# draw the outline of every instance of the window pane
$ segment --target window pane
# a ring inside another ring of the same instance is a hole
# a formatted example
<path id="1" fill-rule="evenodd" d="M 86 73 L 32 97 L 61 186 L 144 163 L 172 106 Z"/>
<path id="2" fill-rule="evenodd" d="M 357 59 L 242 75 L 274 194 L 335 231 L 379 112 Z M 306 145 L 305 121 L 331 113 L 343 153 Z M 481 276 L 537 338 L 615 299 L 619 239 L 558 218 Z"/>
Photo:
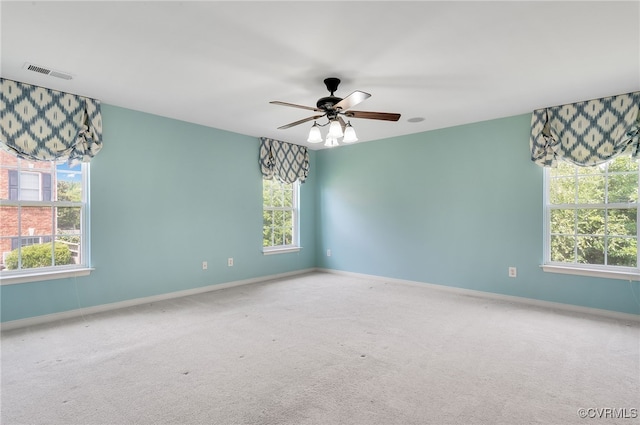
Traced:
<path id="1" fill-rule="evenodd" d="M 604 254 L 604 237 L 586 236 L 577 236 L 578 259 L 578 263 L 605 265 Z"/>
<path id="2" fill-rule="evenodd" d="M 74 253 L 77 259 L 77 256 L 79 245 L 57 240 L 54 245 L 55 247 L 55 265 L 66 265 L 74 263 Z"/>
<path id="3" fill-rule="evenodd" d="M 607 252 L 608 256 L 608 264 L 616 266 L 635 267 L 637 259 L 637 243 L 636 239 L 626 238 L 608 238 L 608 248 Z"/>
<path id="4" fill-rule="evenodd" d="M 551 261 L 558 262 L 575 262 L 575 256 L 574 252 L 575 248 L 575 236 L 551 236 Z"/>
<path id="5" fill-rule="evenodd" d="M 283 191 L 283 206 L 291 208 L 293 205 L 293 191 L 291 188 L 287 188 L 287 189 Z"/>
<path id="6" fill-rule="evenodd" d="M 263 210 L 263 226 L 266 227 L 271 227 L 273 224 L 273 211 L 269 210 Z"/>
<path id="7" fill-rule="evenodd" d="M 577 211 L 577 229 L 578 234 L 587 235 L 605 235 L 605 209 L 582 209 Z"/>
<path id="8" fill-rule="evenodd" d="M 638 198 L 638 174 L 615 174 L 609 176 L 608 187 L 608 203 L 630 203 L 637 202 Z"/>
<path id="9" fill-rule="evenodd" d="M 0 220 L 2 231 L 2 236 L 15 236 L 19 235 L 18 228 L 18 207 L 0 205 Z"/>
<path id="10" fill-rule="evenodd" d="M 277 210 L 279 211 L 274 211 L 274 218 L 273 220 L 274 226 L 281 227 L 285 226 L 284 225 L 284 213 L 285 212 Z"/>
<path id="11" fill-rule="evenodd" d="M 293 221 L 293 212 L 291 211 L 283 211 L 283 227 L 290 228 L 292 227 Z"/>
<path id="12" fill-rule="evenodd" d="M 56 207 L 57 229 L 57 234 L 73 234 L 81 229 L 81 207 Z"/>
<path id="13" fill-rule="evenodd" d="M 578 186 L 578 198 L 577 202 L 581 204 L 596 203 L 604 203 L 605 201 L 604 193 L 605 183 L 605 178 L 601 175 L 595 175 L 591 176 L 585 176 L 579 177 Z"/>
<path id="14" fill-rule="evenodd" d="M 284 231 L 282 227 L 274 227 L 273 232 L 274 230 L 274 246 L 283 245 L 284 235 Z"/>
<path id="15" fill-rule="evenodd" d="M 266 201 L 268 206 L 269 206 L 273 207 L 277 201 L 276 196 L 274 193 L 274 188 L 272 183 L 268 191 Z"/>
<path id="16" fill-rule="evenodd" d="M 78 164 L 72 167 L 66 162 L 64 162 L 56 165 L 56 176 L 57 182 L 80 183 L 82 182 L 82 171 L 81 166 L 82 165 Z"/>
<path id="17" fill-rule="evenodd" d="M 554 209 L 550 211 L 551 217 L 551 233 L 556 234 L 574 234 L 575 210 L 563 209 Z"/>
<path id="18" fill-rule="evenodd" d="M 53 208 L 48 206 L 41 207 L 37 206 L 31 206 L 27 207 L 23 206 L 21 209 L 21 236 L 32 236 L 36 235 L 41 236 L 50 236 L 54 234 L 52 216 Z"/>
<path id="19" fill-rule="evenodd" d="M 70 167 L 65 163 L 57 165 L 56 172 L 56 196 L 58 201 L 82 202 L 82 175 L 81 166 Z"/>
<path id="20" fill-rule="evenodd" d="M 272 242 L 273 232 L 271 227 L 267 225 L 263 226 L 263 247 L 266 246 L 271 246 Z"/>
<path id="21" fill-rule="evenodd" d="M 283 191 L 281 187 L 277 187 L 274 191 L 273 196 L 273 205 L 276 207 L 281 207 L 284 205 L 283 196 Z"/>
<path id="22" fill-rule="evenodd" d="M 608 211 L 608 219 L 607 224 L 608 230 L 608 234 L 613 235 L 637 236 L 637 209 L 613 209 Z"/>
<path id="23" fill-rule="evenodd" d="M 555 178 L 551 179 L 549 187 L 549 202 L 554 205 L 563 204 L 573 204 L 575 201 L 576 181 L 575 177 L 563 177 L 561 178 Z"/>
<path id="24" fill-rule="evenodd" d="M 558 162 L 556 167 L 550 169 L 550 176 L 554 177 L 565 176 L 573 176 L 576 174 L 574 165 L 570 163 L 561 161 Z"/>
<path id="25" fill-rule="evenodd" d="M 638 169 L 638 161 L 633 159 L 629 156 L 620 156 L 609 162 L 608 167 L 609 172 L 636 172 Z"/>
<path id="26" fill-rule="evenodd" d="M 285 231 L 284 238 L 284 244 L 287 245 L 292 245 L 293 243 L 293 239 L 291 231 L 291 229 L 289 229 Z"/>

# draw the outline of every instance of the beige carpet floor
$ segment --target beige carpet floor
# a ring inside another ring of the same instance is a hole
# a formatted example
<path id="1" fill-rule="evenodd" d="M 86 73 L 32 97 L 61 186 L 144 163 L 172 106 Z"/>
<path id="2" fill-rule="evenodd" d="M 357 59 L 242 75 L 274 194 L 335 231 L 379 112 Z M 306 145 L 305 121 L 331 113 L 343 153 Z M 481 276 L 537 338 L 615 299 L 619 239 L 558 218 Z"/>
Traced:
<path id="1" fill-rule="evenodd" d="M 3 425 L 26 424 L 323 424 L 385 425 L 436 424 L 631 424 L 640 422 L 640 324 L 446 292 L 424 287 L 322 273 L 313 274 L 232 288 L 48 324 L 3 332 L 1 350 L 1 421 Z"/>

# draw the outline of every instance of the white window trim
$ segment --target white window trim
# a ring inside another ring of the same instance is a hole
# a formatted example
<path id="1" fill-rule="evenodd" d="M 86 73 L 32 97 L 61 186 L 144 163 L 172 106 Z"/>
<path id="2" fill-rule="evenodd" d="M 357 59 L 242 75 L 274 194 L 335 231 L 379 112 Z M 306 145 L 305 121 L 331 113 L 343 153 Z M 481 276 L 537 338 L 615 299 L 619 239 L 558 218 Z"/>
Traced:
<path id="1" fill-rule="evenodd" d="M 614 279 L 634 281 L 640 281 L 640 272 L 633 269 L 626 271 L 620 271 L 600 269 L 595 268 L 579 267 L 571 265 L 562 265 L 544 264 L 539 266 L 546 272 L 575 275 L 591 277 L 605 278 Z"/>
<path id="2" fill-rule="evenodd" d="M 20 203 L 24 206 L 40 206 L 44 204 L 52 206 L 79 206 L 84 203 L 84 214 L 81 215 L 81 230 L 83 237 L 83 242 L 81 245 L 81 255 L 84 260 L 84 264 L 78 265 L 44 267 L 35 269 L 26 269 L 14 271 L 10 271 L 6 270 L 0 271 L 0 286 L 32 282 L 52 280 L 74 277 L 87 276 L 95 269 L 91 267 L 90 246 L 90 195 L 89 191 L 90 183 L 90 168 L 88 163 L 82 163 L 82 181 L 81 179 L 83 199 L 80 203 L 75 202 L 55 201 L 40 202 L 36 201 L 3 201 L 3 205 L 11 205 Z M 40 192 L 42 192 L 42 182 L 40 179 Z"/>
<path id="3" fill-rule="evenodd" d="M 58 268 L 38 269 L 30 269 L 30 271 L 21 271 L 14 274 L 7 274 L 8 272 L 4 272 L 0 277 L 0 286 L 34 282 L 86 276 L 88 276 L 95 268 L 82 267 L 62 270 Z"/>
<path id="4" fill-rule="evenodd" d="M 640 281 L 640 266 L 636 268 L 580 264 L 556 263 L 550 261 L 550 214 L 551 208 L 547 207 L 549 199 L 549 169 L 545 166 L 543 174 L 543 230 L 544 234 L 543 243 L 543 264 L 539 266 L 546 272 L 592 277 L 636 281 Z M 637 229 L 640 230 L 640 204 L 638 207 L 639 212 L 637 216 Z M 640 248 L 638 250 L 638 264 L 640 265 Z M 639 185 L 639 196 L 640 194 L 640 183 Z"/>
<path id="5" fill-rule="evenodd" d="M 302 247 L 298 246 L 283 246 L 281 247 L 267 247 L 263 248 L 262 253 L 263 251 L 263 255 L 267 255 L 282 254 L 289 253 L 298 252 L 302 250 Z"/>
<path id="6" fill-rule="evenodd" d="M 286 253 L 297 252 L 301 250 L 300 241 L 300 182 L 296 181 L 293 185 L 293 195 L 292 193 L 294 207 L 293 209 L 293 240 L 291 245 L 278 245 L 265 247 L 261 248 L 264 255 L 282 254 Z M 263 212 L 264 210 L 264 199 L 263 201 Z"/>

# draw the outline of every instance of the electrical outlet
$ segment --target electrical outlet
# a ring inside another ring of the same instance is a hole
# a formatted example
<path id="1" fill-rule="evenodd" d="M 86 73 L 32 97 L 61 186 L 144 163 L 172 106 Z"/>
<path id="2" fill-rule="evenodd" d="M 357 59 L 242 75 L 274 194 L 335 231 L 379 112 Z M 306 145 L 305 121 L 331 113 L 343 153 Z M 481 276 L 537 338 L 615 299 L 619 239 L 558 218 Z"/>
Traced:
<path id="1" fill-rule="evenodd" d="M 207 270 L 208 269 L 208 265 L 207 261 L 203 261 L 202 264 L 202 268 L 203 270 Z"/>
<path id="2" fill-rule="evenodd" d="M 327 249 L 326 254 L 329 258 L 331 255 L 331 249 Z"/>
<path id="3" fill-rule="evenodd" d="M 509 267 L 508 270 L 508 276 L 512 278 L 518 277 L 517 276 L 517 268 L 515 267 Z"/>
<path id="4" fill-rule="evenodd" d="M 234 259 L 230 257 L 229 259 L 228 257 L 228 267 L 232 267 L 234 264 Z"/>

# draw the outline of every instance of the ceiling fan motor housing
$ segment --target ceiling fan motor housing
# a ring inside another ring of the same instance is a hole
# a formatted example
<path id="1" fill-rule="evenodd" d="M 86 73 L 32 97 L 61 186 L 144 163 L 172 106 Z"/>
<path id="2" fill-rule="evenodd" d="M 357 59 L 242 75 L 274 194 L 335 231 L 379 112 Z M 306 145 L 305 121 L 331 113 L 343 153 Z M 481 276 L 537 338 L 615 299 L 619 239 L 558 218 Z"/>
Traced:
<path id="1" fill-rule="evenodd" d="M 336 104 L 343 99 L 338 97 L 332 96 L 339 86 L 341 79 L 333 77 L 328 78 L 324 79 L 325 86 L 331 95 L 326 97 L 321 98 L 317 101 L 316 106 L 320 109 L 327 111 L 331 111 Z"/>
<path id="2" fill-rule="evenodd" d="M 317 107 L 322 110 L 325 111 L 333 110 L 334 105 L 341 101 L 343 99 L 338 97 L 332 96 L 327 96 L 329 97 L 324 97 L 318 100 L 316 104 Z"/>

